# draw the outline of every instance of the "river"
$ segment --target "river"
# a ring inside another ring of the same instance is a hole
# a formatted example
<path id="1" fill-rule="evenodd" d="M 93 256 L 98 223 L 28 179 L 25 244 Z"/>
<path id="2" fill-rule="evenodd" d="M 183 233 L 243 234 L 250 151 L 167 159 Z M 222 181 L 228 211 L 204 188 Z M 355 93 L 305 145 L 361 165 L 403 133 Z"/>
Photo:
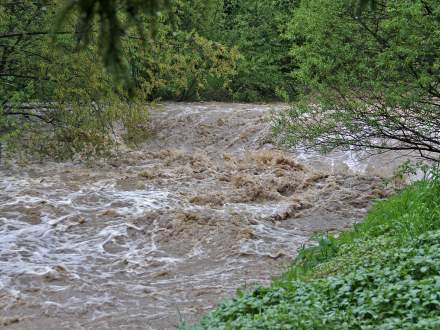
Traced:
<path id="1" fill-rule="evenodd" d="M 217 103 L 166 103 L 151 113 L 152 138 L 136 150 L 121 149 L 115 159 L 87 164 L 76 162 L 2 166 L 0 173 L 0 328 L 13 329 L 176 329 L 180 319 L 191 324 L 225 298 L 233 296 L 237 289 L 265 285 L 282 272 L 301 247 L 310 243 L 311 236 L 319 232 L 334 232 L 348 228 L 362 217 L 373 199 L 390 194 L 381 177 L 389 175 L 396 164 L 396 160 L 382 157 L 363 160 L 359 154 L 337 153 L 325 157 L 309 152 L 289 152 L 277 150 L 272 141 L 269 121 L 271 114 L 285 106 Z"/>

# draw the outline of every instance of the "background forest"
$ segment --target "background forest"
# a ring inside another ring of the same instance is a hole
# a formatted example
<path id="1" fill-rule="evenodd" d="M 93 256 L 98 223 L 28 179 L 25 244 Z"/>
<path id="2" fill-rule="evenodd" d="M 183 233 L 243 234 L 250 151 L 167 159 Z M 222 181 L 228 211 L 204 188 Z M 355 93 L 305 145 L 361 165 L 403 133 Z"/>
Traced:
<path id="1" fill-rule="evenodd" d="M 146 133 L 142 126 L 147 118 L 144 102 L 156 100 L 174 100 L 178 101 L 211 100 L 256 101 L 280 99 L 295 94 L 295 85 L 291 73 L 294 67 L 289 53 L 290 43 L 285 33 L 286 23 L 293 8 L 293 1 L 172 1 L 162 12 L 158 11 L 151 15 L 140 11 L 135 26 L 118 30 L 112 22 L 97 18 L 82 22 L 77 11 L 70 15 L 63 15 L 64 2 L 53 0 L 21 1 L 3 1 L 0 5 L 0 139 L 6 147 L 4 151 L 17 151 L 17 141 L 21 152 L 68 158 L 78 154 L 104 156 L 113 142 L 112 134 L 115 122 L 122 124 L 126 130 L 125 138 L 130 142 L 142 139 Z M 121 9 L 118 19 L 122 22 L 128 22 L 129 18 Z"/>
<path id="2" fill-rule="evenodd" d="M 144 125 L 147 119 L 145 102 L 159 100 L 192 101 L 202 100 L 259 102 L 264 101 L 297 101 L 293 109 L 276 120 L 274 129 L 283 143 L 319 147 L 325 151 L 337 147 L 418 150 L 423 157 L 432 158 L 440 151 L 438 143 L 439 127 L 438 116 L 440 91 L 439 32 L 440 6 L 437 1 L 342 1 L 337 3 L 327 0 L 226 0 L 153 2 L 117 2 L 106 4 L 99 1 L 20 0 L 1 2 L 0 7 L 0 141 L 5 142 L 6 150 L 15 150 L 18 140 L 22 151 L 65 158 L 80 153 L 87 155 L 104 155 L 114 140 L 111 136 L 116 122 L 124 127 L 124 137 L 128 142 L 135 143 L 148 135 Z"/>

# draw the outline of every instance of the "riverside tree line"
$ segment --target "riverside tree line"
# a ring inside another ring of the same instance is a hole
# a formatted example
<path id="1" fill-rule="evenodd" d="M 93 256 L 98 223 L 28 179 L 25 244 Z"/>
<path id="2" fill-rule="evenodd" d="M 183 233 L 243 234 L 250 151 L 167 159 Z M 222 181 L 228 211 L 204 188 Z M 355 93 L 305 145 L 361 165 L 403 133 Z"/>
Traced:
<path id="1" fill-rule="evenodd" d="M 115 143 L 114 134 L 116 122 L 123 130 L 123 137 L 127 143 L 137 143 L 148 135 L 146 102 L 157 100 L 292 101 L 292 108 L 274 119 L 274 131 L 280 143 L 318 147 L 325 151 L 335 148 L 360 148 L 417 150 L 422 157 L 436 159 L 439 152 L 440 60 L 440 3 L 434 0 L 333 1 L 329 0 L 171 0 L 167 1 L 113 0 L 3 0 L 0 5 L 0 141 L 8 152 L 65 158 L 77 155 L 105 156 Z"/>

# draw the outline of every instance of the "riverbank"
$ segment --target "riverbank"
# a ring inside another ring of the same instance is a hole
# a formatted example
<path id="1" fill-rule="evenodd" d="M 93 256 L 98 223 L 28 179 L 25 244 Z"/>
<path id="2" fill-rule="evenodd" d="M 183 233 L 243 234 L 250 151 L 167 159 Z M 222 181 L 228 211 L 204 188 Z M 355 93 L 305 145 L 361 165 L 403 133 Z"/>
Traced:
<path id="1" fill-rule="evenodd" d="M 389 199 L 378 202 L 371 208 L 364 220 L 353 229 L 336 236 L 324 237 L 318 240 L 318 245 L 301 251 L 288 271 L 269 287 L 238 295 L 235 299 L 227 301 L 200 321 L 193 329 L 440 329 L 440 183 L 439 177 L 415 183 Z"/>

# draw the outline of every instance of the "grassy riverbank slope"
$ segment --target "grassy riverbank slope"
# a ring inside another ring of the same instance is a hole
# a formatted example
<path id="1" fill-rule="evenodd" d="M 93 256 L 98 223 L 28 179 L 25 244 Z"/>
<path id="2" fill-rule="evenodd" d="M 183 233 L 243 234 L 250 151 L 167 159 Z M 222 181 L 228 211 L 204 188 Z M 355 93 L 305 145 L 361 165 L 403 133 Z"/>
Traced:
<path id="1" fill-rule="evenodd" d="M 333 237 L 321 238 L 317 246 L 302 250 L 288 271 L 268 288 L 259 288 L 252 292 L 242 293 L 232 300 L 227 301 L 202 319 L 193 329 L 440 329 L 440 180 L 435 178 L 431 180 L 423 180 L 408 187 L 395 196 L 375 204 L 364 220 L 352 230 Z"/>

